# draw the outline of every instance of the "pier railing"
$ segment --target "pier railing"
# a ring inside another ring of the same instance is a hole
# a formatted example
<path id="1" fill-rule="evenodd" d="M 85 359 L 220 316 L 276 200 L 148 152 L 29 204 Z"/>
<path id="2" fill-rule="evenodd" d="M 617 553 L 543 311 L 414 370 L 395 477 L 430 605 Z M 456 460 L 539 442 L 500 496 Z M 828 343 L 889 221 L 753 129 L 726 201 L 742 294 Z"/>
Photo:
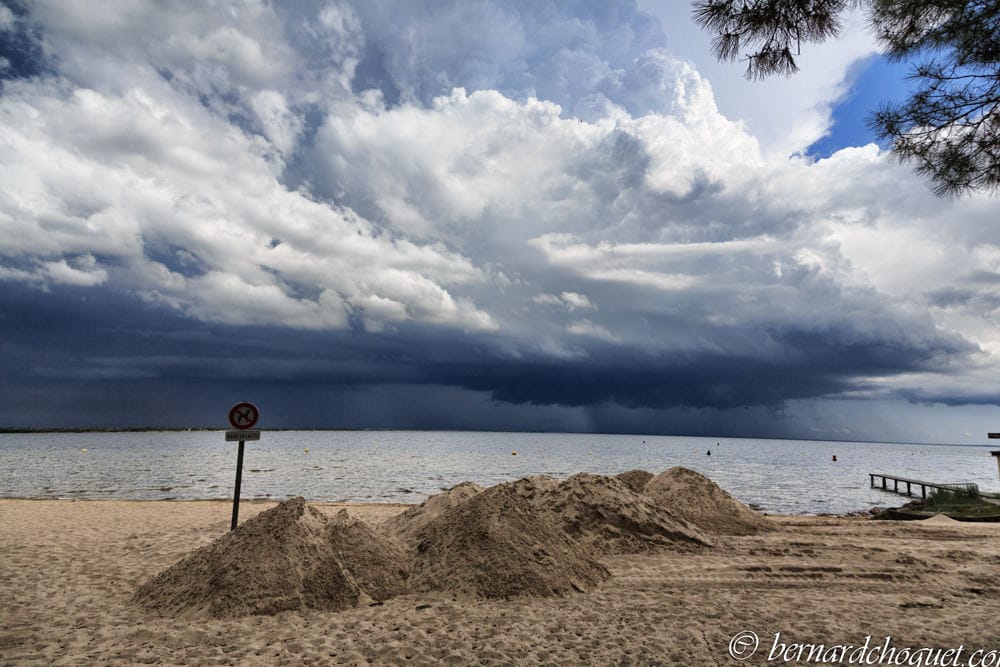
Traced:
<path id="1" fill-rule="evenodd" d="M 919 486 L 921 498 L 927 499 L 927 488 L 964 493 L 976 496 L 992 496 L 996 494 L 982 494 L 976 484 L 943 484 L 878 473 L 869 473 L 872 488 L 880 488 L 876 483 L 876 478 L 881 480 L 880 489 L 909 496 L 913 496 L 913 488 Z M 899 488 L 901 484 L 905 484 L 905 492 Z"/>

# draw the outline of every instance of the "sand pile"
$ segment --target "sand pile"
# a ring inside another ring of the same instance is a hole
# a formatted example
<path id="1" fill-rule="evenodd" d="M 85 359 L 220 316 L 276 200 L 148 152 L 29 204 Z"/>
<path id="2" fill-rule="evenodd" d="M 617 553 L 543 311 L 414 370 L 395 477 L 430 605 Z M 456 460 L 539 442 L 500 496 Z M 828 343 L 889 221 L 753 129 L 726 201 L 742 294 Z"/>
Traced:
<path id="1" fill-rule="evenodd" d="M 657 475 L 645 485 L 644 494 L 658 505 L 709 534 L 734 535 L 752 535 L 762 531 L 773 530 L 777 527 L 767 519 L 732 497 L 711 480 L 697 472 L 681 467 L 674 467 Z"/>
<path id="2" fill-rule="evenodd" d="M 551 516 L 570 536 L 601 554 L 641 553 L 667 547 L 709 546 L 711 540 L 699 530 L 635 491 L 622 479 L 580 472 L 542 494 L 535 505 Z"/>
<path id="3" fill-rule="evenodd" d="M 134 602 L 147 610 L 170 616 L 234 617 L 310 608 L 329 611 L 350 609 L 410 592 L 443 592 L 458 598 L 546 597 L 590 590 L 612 575 L 594 556 L 711 546 L 711 534 L 744 535 L 771 528 L 769 521 L 735 500 L 707 478 L 684 468 L 673 468 L 655 477 L 638 470 L 611 477 L 582 473 L 560 482 L 548 476 L 533 476 L 486 489 L 466 481 L 383 523 L 376 531 L 343 511 L 331 518 L 296 497 L 262 513 L 207 546 L 195 551 L 145 584 L 135 593 Z"/>
<path id="4" fill-rule="evenodd" d="M 441 516 L 431 521 L 418 533 L 409 585 L 416 591 L 444 591 L 459 597 L 486 598 L 507 598 L 515 596 L 541 597 L 591 589 L 610 576 L 609 571 L 590 557 L 563 531 L 521 495 L 526 489 L 524 483 L 497 485 L 447 509 Z"/>
<path id="5" fill-rule="evenodd" d="M 655 475 L 645 470 L 636 469 L 615 475 L 615 477 L 623 482 L 633 490 L 638 493 L 642 492 L 646 485 Z"/>
<path id="6" fill-rule="evenodd" d="M 140 587 L 133 598 L 134 602 L 145 609 L 169 616 L 189 616 L 232 617 L 309 608 L 334 611 L 347 609 L 402 593 L 404 589 L 402 556 L 389 541 L 374 534 L 367 526 L 343 513 L 333 519 L 306 505 L 301 497 L 288 500 L 244 523 L 214 542 L 192 553 Z"/>
<path id="7" fill-rule="evenodd" d="M 482 492 L 484 488 L 472 482 L 465 481 L 443 492 L 430 497 L 418 506 L 409 509 L 388 521 L 383 525 L 389 534 L 404 544 L 409 544 L 413 542 L 417 534 L 422 529 L 429 523 L 437 519 L 448 509 Z"/>
<path id="8" fill-rule="evenodd" d="M 346 509 L 328 520 L 328 540 L 338 566 L 346 573 L 359 594 L 354 606 L 362 606 L 372 601 L 377 602 L 406 593 L 406 580 L 408 573 L 404 555 L 398 548 L 383 536 L 376 534 L 368 524 L 350 516 Z"/>
<path id="9" fill-rule="evenodd" d="M 527 501 L 534 506 L 544 508 L 548 501 L 549 493 L 558 488 L 560 484 L 559 480 L 546 475 L 536 475 L 525 477 L 506 484 L 510 492 Z"/>

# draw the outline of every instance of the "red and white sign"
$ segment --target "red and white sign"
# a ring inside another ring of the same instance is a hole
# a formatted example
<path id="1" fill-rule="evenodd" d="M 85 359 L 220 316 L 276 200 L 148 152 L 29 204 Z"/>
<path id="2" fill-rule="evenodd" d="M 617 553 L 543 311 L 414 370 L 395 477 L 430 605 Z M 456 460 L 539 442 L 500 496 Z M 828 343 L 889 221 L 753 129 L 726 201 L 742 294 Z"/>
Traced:
<path id="1" fill-rule="evenodd" d="M 259 410 L 254 404 L 247 402 L 239 402 L 230 409 L 228 416 L 229 422 L 234 429 L 242 430 L 251 429 L 257 422 L 259 418 Z"/>

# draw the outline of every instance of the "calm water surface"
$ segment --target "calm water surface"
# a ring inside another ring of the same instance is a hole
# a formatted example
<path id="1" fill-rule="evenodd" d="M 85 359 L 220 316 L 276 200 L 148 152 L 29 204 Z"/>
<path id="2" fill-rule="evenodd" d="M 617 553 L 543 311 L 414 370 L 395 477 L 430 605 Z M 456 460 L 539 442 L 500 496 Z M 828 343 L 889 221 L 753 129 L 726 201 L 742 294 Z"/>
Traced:
<path id="1" fill-rule="evenodd" d="M 466 479 L 486 486 L 536 473 L 562 478 L 583 471 L 609 475 L 636 468 L 657 472 L 678 464 L 706 474 L 737 498 L 773 513 L 840 513 L 902 504 L 904 498 L 869 488 L 869 472 L 881 472 L 944 483 L 974 482 L 987 492 L 1000 489 L 997 466 L 988 446 L 952 446 L 589 434 L 369 431 L 264 431 L 261 441 L 246 443 L 242 497 L 282 499 L 300 494 L 308 499 L 365 502 L 416 502 Z M 0 434 L 0 497 L 104 498 L 109 499 L 196 499 L 232 497 L 237 443 L 225 443 L 223 432 L 150 432 L 146 433 Z"/>

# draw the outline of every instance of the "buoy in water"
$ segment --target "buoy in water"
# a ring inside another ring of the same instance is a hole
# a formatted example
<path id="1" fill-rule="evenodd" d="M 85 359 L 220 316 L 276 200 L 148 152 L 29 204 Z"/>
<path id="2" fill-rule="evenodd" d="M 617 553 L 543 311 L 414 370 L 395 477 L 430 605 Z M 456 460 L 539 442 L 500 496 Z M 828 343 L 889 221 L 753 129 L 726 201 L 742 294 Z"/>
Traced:
<path id="1" fill-rule="evenodd" d="M 835 462 L 838 460 L 836 455 L 833 455 L 832 457 L 832 461 Z"/>
<path id="2" fill-rule="evenodd" d="M 81 452 L 86 452 L 88 451 L 87 448 L 81 448 Z"/>
<path id="3" fill-rule="evenodd" d="M 711 450 L 708 450 L 707 452 L 707 456 L 711 456 Z"/>
<path id="4" fill-rule="evenodd" d="M 515 456 L 517 455 L 517 451 L 512 451 L 511 455 Z"/>
<path id="5" fill-rule="evenodd" d="M 304 448 L 304 452 L 308 453 L 310 451 L 309 448 Z"/>

